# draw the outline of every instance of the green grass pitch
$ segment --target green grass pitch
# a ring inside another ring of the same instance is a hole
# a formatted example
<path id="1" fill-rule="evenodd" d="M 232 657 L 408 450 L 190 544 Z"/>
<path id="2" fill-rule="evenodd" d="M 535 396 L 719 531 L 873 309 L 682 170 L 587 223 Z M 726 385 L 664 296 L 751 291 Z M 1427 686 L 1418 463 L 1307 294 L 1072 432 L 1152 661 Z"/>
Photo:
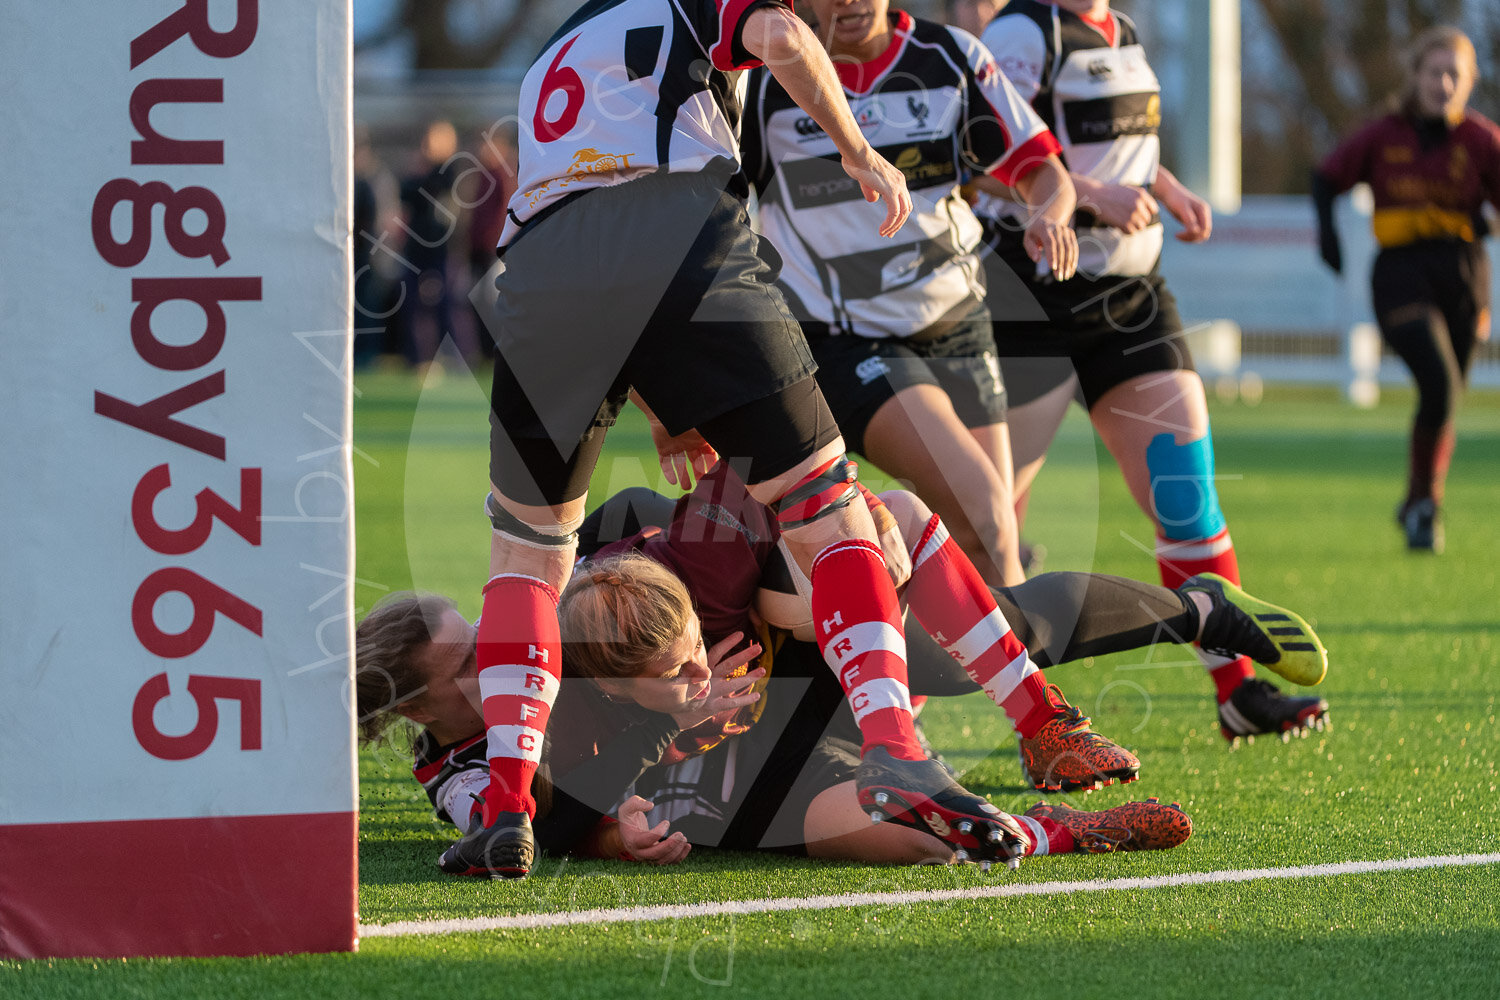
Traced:
<path id="1" fill-rule="evenodd" d="M 360 920 L 365 924 L 610 907 L 1144 877 L 1500 851 L 1500 731 L 1496 721 L 1500 666 L 1500 395 L 1477 393 L 1466 402 L 1448 501 L 1449 553 L 1437 558 L 1408 555 L 1390 516 L 1402 482 L 1409 394 L 1390 391 L 1375 411 L 1349 409 L 1332 390 L 1271 389 L 1261 404 L 1214 403 L 1219 485 L 1249 590 L 1304 611 L 1330 646 L 1331 729 L 1285 744 L 1270 738 L 1231 751 L 1218 734 L 1210 685 L 1201 668 L 1177 646 L 1069 665 L 1050 672 L 1105 733 L 1134 749 L 1144 762 L 1140 782 L 1068 799 L 1096 809 L 1148 794 L 1181 801 L 1195 820 L 1195 836 L 1180 849 L 1160 854 L 1032 859 L 1013 872 L 954 868 L 874 868 L 700 850 L 674 869 L 547 859 L 520 885 L 450 880 L 432 866 L 446 839 L 396 750 L 365 751 L 361 759 Z M 1317 877 L 680 919 L 640 923 L 366 939 L 357 954 L 230 960 L 0 962 L 0 995 L 6 998 L 472 996 L 911 996 L 1028 995 L 1040 997 L 1495 996 L 1500 993 L 1500 864 Z M 407 375 L 374 374 L 359 378 L 355 425 L 359 606 L 409 586 L 451 593 L 475 615 L 487 557 L 487 527 L 479 512 L 487 477 L 484 387 L 464 375 L 421 383 Z M 1033 498 L 1027 536 L 1048 546 L 1048 569 L 1092 569 L 1154 580 L 1149 528 L 1081 416 L 1067 422 Z M 1019 783 L 1012 735 L 983 696 L 931 702 L 924 718 L 931 738 L 973 787 L 1013 810 L 1036 801 Z M 613 434 L 592 497 L 637 484 L 662 487 L 642 424 L 629 418 Z"/>

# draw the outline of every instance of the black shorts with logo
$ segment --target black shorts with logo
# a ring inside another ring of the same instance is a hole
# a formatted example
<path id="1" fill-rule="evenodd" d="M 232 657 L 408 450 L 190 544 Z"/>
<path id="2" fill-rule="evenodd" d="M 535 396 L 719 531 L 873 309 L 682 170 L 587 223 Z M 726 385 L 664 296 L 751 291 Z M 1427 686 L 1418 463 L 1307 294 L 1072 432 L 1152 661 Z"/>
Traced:
<path id="1" fill-rule="evenodd" d="M 508 498 L 531 505 L 556 504 L 583 495 L 604 439 L 633 386 L 673 434 L 701 426 L 752 402 L 774 396 L 810 376 L 815 368 L 803 337 L 775 283 L 781 260 L 750 228 L 745 206 L 723 175 L 707 173 L 649 175 L 614 186 L 590 189 L 538 217 L 505 249 L 493 289 L 478 289 L 475 301 L 498 347 L 492 397 L 491 478 Z M 805 428 L 820 424 L 817 413 L 760 412 L 755 427 L 732 437 L 736 447 L 754 453 L 723 452 L 727 457 L 748 458 L 768 476 L 780 473 L 811 453 Z M 795 393 L 782 410 L 821 406 L 816 393 Z"/>
<path id="2" fill-rule="evenodd" d="M 1157 272 L 1138 276 L 1105 275 L 1094 279 L 1081 274 L 1063 282 L 1036 279 L 1034 262 L 1008 240 L 997 253 L 993 246 L 998 239 L 990 223 L 985 223 L 990 250 L 982 255 L 987 272 L 1004 267 L 1008 272 L 988 281 L 991 288 L 1014 287 L 1017 277 L 1047 318 L 1008 319 L 1004 308 L 992 300 L 993 332 L 1011 407 L 1031 402 L 1060 385 L 1076 372 L 1083 404 L 1091 408 L 1109 390 L 1139 376 L 1158 372 L 1194 370 L 1174 296 Z"/>
<path id="3" fill-rule="evenodd" d="M 864 436 L 869 423 L 883 404 L 902 390 L 917 384 L 936 384 L 947 393 L 960 420 L 968 427 L 981 427 L 1004 422 L 1008 396 L 998 363 L 989 314 L 983 303 L 976 302 L 963 318 L 945 326 L 943 333 L 932 337 L 878 338 L 829 333 L 824 325 L 807 324 L 803 327 L 818 367 L 817 380 L 849 449 L 864 455 Z"/>

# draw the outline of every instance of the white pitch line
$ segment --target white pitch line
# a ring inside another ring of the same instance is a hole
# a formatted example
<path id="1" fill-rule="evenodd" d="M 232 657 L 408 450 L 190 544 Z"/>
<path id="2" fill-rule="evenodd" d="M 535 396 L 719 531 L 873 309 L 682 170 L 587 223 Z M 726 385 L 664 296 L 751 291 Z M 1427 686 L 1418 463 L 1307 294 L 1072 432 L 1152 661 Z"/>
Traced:
<path id="1" fill-rule="evenodd" d="M 1500 852 L 1312 865 L 1298 867 L 1216 871 L 1148 877 L 985 886 L 966 889 L 856 893 L 802 897 L 624 907 L 561 912 L 423 921 L 407 921 L 359 926 L 359 936 L 369 938 L 507 930 L 526 930 L 590 924 L 632 923 L 673 919 L 830 909 L 843 907 L 903 905 L 951 901 L 1155 888 L 1413 870 L 1427 868 L 1500 864 Z"/>

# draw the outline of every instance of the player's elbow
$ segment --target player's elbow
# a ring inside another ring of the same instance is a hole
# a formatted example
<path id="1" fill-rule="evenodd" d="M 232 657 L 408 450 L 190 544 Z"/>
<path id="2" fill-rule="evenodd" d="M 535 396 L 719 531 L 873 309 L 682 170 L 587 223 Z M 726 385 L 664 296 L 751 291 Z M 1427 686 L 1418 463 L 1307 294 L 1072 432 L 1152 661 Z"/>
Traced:
<path id="1" fill-rule="evenodd" d="M 786 7 L 766 6 L 758 9 L 749 16 L 742 30 L 741 40 L 745 49 L 774 72 L 777 67 L 800 62 L 805 59 L 810 46 L 816 46 L 816 40 L 804 23 Z"/>

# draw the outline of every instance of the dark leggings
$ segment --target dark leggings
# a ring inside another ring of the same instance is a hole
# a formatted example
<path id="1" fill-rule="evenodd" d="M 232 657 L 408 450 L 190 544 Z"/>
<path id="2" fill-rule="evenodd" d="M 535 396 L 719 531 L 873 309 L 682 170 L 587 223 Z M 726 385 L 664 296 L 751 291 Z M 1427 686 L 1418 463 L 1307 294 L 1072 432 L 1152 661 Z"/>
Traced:
<path id="1" fill-rule="evenodd" d="M 1380 251 L 1371 274 L 1374 307 L 1383 338 L 1411 371 L 1419 395 L 1414 422 L 1415 430 L 1434 432 L 1452 421 L 1478 345 L 1477 327 L 1489 295 L 1489 268 L 1487 256 L 1481 244 L 1456 241 L 1427 241 Z"/>
<path id="2" fill-rule="evenodd" d="M 992 590 L 1000 610 L 1039 668 L 1044 668 L 1086 657 L 1137 649 L 1157 641 L 1184 642 L 1197 636 L 1198 613 L 1187 597 L 1165 587 L 1110 575 L 1078 572 L 1054 572 L 1040 575 L 1016 586 Z M 909 682 L 912 694 L 946 696 L 979 690 L 960 665 L 909 617 L 907 631 Z"/>
<path id="3" fill-rule="evenodd" d="M 1038 666 L 1043 668 L 1086 657 L 1137 649 L 1157 641 L 1181 642 L 1197 636 L 1198 613 L 1187 597 L 1167 588 L 1117 576 L 1076 572 L 1045 573 L 1016 586 L 992 591 L 1001 611 Z M 591 514 L 580 530 L 580 554 L 587 556 L 606 544 L 634 534 L 647 525 L 667 526 L 676 505 L 670 499 L 643 487 L 634 487 L 613 496 Z M 909 683 L 912 694 L 942 696 L 962 694 L 978 689 L 962 668 L 911 616 L 907 628 Z"/>

